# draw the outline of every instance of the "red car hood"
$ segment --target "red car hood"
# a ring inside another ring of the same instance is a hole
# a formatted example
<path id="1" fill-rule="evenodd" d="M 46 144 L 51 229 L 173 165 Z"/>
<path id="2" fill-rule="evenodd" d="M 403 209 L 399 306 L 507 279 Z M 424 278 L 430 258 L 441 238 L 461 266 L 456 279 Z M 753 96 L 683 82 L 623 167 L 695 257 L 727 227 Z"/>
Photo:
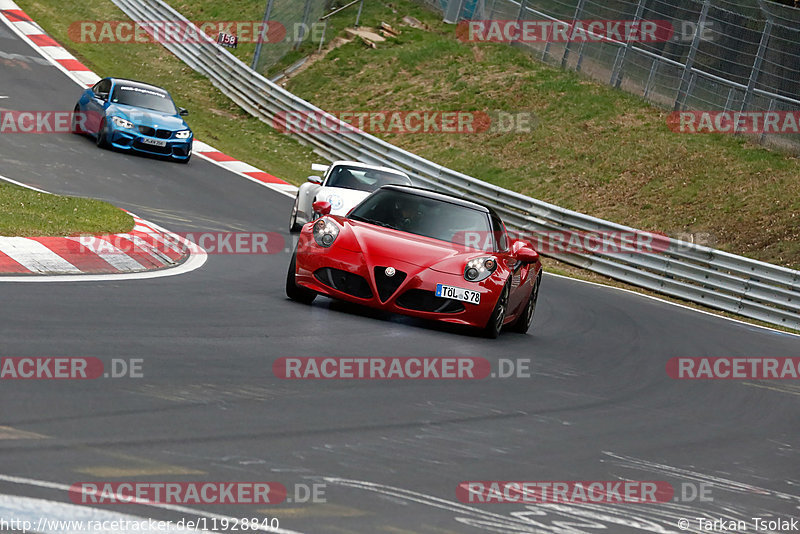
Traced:
<path id="1" fill-rule="evenodd" d="M 381 259 L 401 261 L 422 268 L 430 268 L 443 272 L 454 274 L 461 274 L 466 263 L 470 258 L 487 255 L 478 250 L 426 237 L 343 218 L 337 218 L 343 227 L 341 234 L 336 241 L 336 246 L 363 253 L 371 264 Z"/>

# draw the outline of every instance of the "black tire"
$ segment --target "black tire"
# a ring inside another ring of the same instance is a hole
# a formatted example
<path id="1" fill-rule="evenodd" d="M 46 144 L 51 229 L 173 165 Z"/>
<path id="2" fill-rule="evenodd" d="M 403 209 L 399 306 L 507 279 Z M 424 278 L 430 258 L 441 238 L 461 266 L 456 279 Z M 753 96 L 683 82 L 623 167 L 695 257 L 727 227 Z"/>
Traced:
<path id="1" fill-rule="evenodd" d="M 298 232 L 302 229 L 302 225 L 297 222 L 297 213 L 299 205 L 299 193 L 295 200 L 290 217 L 289 228 L 289 233 L 294 233 Z"/>
<path id="2" fill-rule="evenodd" d="M 536 304 L 538 300 L 538 294 L 542 276 L 541 270 L 534 283 L 534 286 L 531 295 L 525 308 L 519 318 L 512 324 L 508 327 L 511 331 L 524 334 L 528 331 L 532 323 L 535 312 Z"/>
<path id="3" fill-rule="evenodd" d="M 292 300 L 310 305 L 314 300 L 316 296 L 315 292 L 297 285 L 295 280 L 296 270 L 296 249 L 292 256 L 287 274 L 286 283 L 286 295 Z"/>
<path id="4" fill-rule="evenodd" d="M 98 147 L 103 149 L 110 147 L 107 141 L 106 126 L 106 121 L 107 120 L 103 119 L 98 130 L 97 135 L 96 143 Z"/>
<path id="5" fill-rule="evenodd" d="M 78 125 L 76 118 L 80 113 L 80 106 L 76 104 L 75 109 L 74 107 L 73 114 L 71 120 L 71 133 L 79 135 L 84 135 L 86 132 L 81 128 Z"/>
<path id="6" fill-rule="evenodd" d="M 497 303 L 486 325 L 483 330 L 483 335 L 488 338 L 492 339 L 496 339 L 499 335 L 503 327 L 503 323 L 506 316 L 510 291 L 510 284 L 506 283 L 497 301 Z"/>

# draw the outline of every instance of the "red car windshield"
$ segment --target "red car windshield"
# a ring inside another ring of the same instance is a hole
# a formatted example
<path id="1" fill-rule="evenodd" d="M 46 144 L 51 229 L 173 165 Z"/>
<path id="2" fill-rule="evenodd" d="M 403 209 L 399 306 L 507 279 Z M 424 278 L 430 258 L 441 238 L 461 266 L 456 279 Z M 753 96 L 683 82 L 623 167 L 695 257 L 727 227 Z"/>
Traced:
<path id="1" fill-rule="evenodd" d="M 349 219 L 368 223 L 456 244 L 492 251 L 496 249 L 494 236 L 491 230 L 489 217 L 486 212 L 446 201 L 390 189 L 386 189 L 375 193 L 366 199 L 349 214 Z"/>

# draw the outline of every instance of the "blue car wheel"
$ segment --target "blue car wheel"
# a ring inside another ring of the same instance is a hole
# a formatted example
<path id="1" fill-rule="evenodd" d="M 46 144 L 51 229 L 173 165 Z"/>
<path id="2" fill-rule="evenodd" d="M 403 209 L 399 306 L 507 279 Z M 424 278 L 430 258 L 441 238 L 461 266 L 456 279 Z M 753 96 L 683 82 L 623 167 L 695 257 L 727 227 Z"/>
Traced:
<path id="1" fill-rule="evenodd" d="M 97 135 L 96 143 L 99 148 L 106 148 L 110 145 L 107 140 L 107 128 L 106 121 L 104 118 L 101 122 Z"/>

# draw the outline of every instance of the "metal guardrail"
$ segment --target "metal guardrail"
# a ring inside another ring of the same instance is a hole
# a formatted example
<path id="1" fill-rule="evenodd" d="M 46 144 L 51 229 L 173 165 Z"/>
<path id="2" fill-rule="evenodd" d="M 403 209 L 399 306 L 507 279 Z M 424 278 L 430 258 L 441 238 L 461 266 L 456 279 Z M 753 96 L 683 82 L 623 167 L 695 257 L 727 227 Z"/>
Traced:
<path id="1" fill-rule="evenodd" d="M 800 330 L 800 272 L 697 245 L 664 237 L 656 253 L 618 253 L 602 252 L 579 254 L 574 253 L 544 252 L 548 256 L 640 287 L 769 323 Z M 641 233 L 634 229 L 569 210 L 501 188 L 434 163 L 363 132 L 342 134 L 301 132 L 296 134 L 303 141 L 314 146 L 317 153 L 329 160 L 348 159 L 392 166 L 406 171 L 417 183 L 492 206 L 502 215 L 509 227 L 525 232 L 563 232 L 566 241 L 576 232 L 621 233 Z M 264 78 L 208 38 L 204 43 L 163 43 L 165 47 L 196 71 L 208 77 L 215 86 L 249 113 L 272 125 L 275 117 L 287 112 L 323 114 L 336 124 L 337 119 Z M 172 20 L 190 24 L 185 18 L 161 0 L 113 0 L 133 20 Z"/>

